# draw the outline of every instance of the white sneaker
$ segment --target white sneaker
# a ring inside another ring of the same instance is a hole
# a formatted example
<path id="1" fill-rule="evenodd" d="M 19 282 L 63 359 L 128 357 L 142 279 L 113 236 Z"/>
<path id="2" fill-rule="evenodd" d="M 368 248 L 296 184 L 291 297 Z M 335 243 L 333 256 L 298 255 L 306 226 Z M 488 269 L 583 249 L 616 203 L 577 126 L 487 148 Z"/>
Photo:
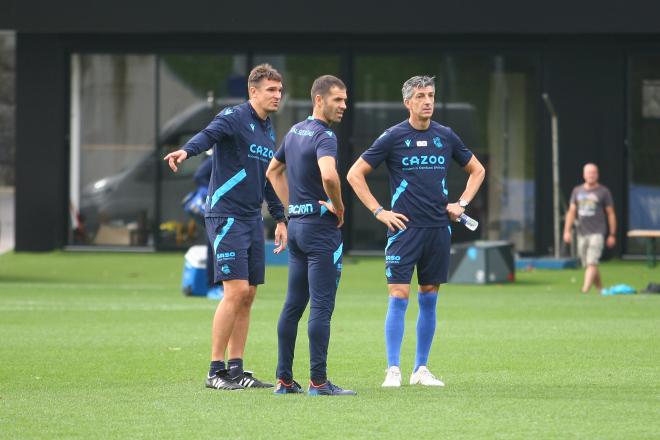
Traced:
<path id="1" fill-rule="evenodd" d="M 417 371 L 412 374 L 410 378 L 410 384 L 413 385 L 417 384 L 425 386 L 445 386 L 445 384 L 434 376 L 425 366 L 420 366 Z"/>
<path id="2" fill-rule="evenodd" d="M 384 383 L 383 381 L 382 387 L 400 387 L 402 382 L 401 373 L 399 367 L 395 366 L 391 366 L 386 371 L 386 377 Z"/>

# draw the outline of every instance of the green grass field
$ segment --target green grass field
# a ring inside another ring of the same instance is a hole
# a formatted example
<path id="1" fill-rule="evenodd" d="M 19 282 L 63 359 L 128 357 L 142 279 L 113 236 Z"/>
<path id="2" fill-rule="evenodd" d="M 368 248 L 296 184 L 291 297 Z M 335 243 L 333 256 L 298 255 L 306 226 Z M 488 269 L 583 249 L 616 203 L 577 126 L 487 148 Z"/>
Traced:
<path id="1" fill-rule="evenodd" d="M 612 297 L 579 294 L 581 271 L 539 271 L 518 273 L 515 285 L 470 286 L 444 285 L 438 305 L 439 324 L 429 366 L 448 385 L 441 390 L 405 386 L 400 389 L 381 389 L 385 366 L 383 323 L 387 301 L 381 259 L 346 260 L 333 321 L 328 373 L 334 382 L 358 391 L 358 397 L 329 398 L 301 396 L 275 396 L 268 390 L 249 390 L 233 393 L 204 389 L 203 384 L 209 361 L 210 324 L 216 303 L 203 298 L 183 298 L 179 287 L 183 257 L 179 254 L 121 254 L 50 253 L 0 255 L 0 438 L 412 438 L 609 438 L 613 439 L 660 438 L 660 295 L 636 295 Z M 273 378 L 276 361 L 276 325 L 285 290 L 286 267 L 268 268 L 266 285 L 261 287 L 254 307 L 245 363 L 260 377 Z M 660 268 L 649 269 L 641 262 L 613 262 L 602 265 L 606 283 L 626 282 L 640 289 L 650 281 L 660 281 Z M 407 380 L 414 360 L 416 299 L 409 307 L 401 368 Z M 306 317 L 302 318 L 295 367 L 296 378 L 303 384 L 308 380 Z"/>

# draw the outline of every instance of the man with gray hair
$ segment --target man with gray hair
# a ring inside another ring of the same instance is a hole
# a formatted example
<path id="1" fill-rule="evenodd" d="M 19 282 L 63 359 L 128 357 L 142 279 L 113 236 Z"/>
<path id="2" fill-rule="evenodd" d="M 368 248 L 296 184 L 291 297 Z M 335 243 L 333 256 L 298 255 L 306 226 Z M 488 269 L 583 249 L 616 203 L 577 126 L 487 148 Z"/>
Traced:
<path id="1" fill-rule="evenodd" d="M 404 82 L 402 90 L 403 102 L 409 113 L 408 119 L 386 130 L 356 162 L 349 171 L 347 179 L 358 197 L 377 219 L 387 226 L 387 244 L 385 248 L 385 270 L 389 293 L 389 304 L 385 322 L 385 333 L 388 367 L 383 387 L 401 387 L 400 353 L 412 274 L 417 265 L 419 313 L 417 323 L 417 340 L 415 365 L 410 380 L 410 385 L 445 386 L 426 368 L 436 325 L 436 307 L 439 284 L 447 283 L 451 235 L 450 221 L 456 221 L 476 194 L 485 176 L 484 167 L 451 129 L 431 120 L 434 109 L 435 86 L 433 77 L 415 76 Z M 366 176 L 383 162 L 388 166 L 392 197 L 389 210 L 385 209 L 372 194 L 366 182 Z M 450 158 L 459 164 L 469 175 L 465 190 L 457 202 L 449 203 L 446 181 Z"/>
<path id="2" fill-rule="evenodd" d="M 584 184 L 579 185 L 574 188 L 571 195 L 569 209 L 566 216 L 564 231 L 564 239 L 565 243 L 571 243 L 572 239 L 571 229 L 577 217 L 578 252 L 585 270 L 583 285 L 581 291 L 587 294 L 593 285 L 600 291 L 603 287 L 598 267 L 599 261 L 605 244 L 610 248 L 615 247 L 616 217 L 612 197 L 609 190 L 598 182 L 599 177 L 598 168 L 594 163 L 587 163 L 583 169 Z M 603 239 L 607 234 L 607 240 Z"/>

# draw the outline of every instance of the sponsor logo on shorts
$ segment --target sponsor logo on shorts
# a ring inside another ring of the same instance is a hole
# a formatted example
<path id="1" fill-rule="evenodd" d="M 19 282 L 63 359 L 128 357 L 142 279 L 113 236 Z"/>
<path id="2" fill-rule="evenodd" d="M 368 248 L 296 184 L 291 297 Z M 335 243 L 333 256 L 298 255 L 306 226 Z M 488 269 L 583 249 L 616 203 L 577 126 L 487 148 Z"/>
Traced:
<path id="1" fill-rule="evenodd" d="M 395 264 L 399 264 L 401 260 L 401 257 L 397 255 L 389 255 L 385 257 L 386 263 Z"/>
<path id="2" fill-rule="evenodd" d="M 385 273 L 386 277 L 390 278 L 391 276 L 392 278 L 392 273 L 390 268 L 388 267 L 387 266 Z"/>
<path id="3" fill-rule="evenodd" d="M 217 254 L 217 261 L 230 260 L 234 260 L 236 256 L 236 253 L 233 251 L 229 251 L 231 252 L 222 252 Z"/>

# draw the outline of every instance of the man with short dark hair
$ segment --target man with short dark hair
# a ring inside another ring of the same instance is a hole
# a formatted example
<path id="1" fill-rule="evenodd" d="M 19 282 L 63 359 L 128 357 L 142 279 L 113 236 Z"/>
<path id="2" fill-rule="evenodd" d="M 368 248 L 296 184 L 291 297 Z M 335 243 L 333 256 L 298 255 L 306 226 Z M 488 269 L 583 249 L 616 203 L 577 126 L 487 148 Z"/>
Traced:
<path id="1" fill-rule="evenodd" d="M 327 379 L 326 363 L 330 331 L 330 323 L 342 266 L 342 240 L 340 228 L 344 220 L 344 207 L 341 196 L 340 180 L 336 169 L 337 153 L 337 139 L 330 125 L 341 121 L 346 105 L 346 87 L 340 79 L 330 75 L 324 75 L 314 81 L 311 92 L 314 107 L 312 116 L 292 127 L 269 165 L 267 175 L 280 199 L 288 206 L 289 220 L 289 275 L 287 295 L 278 325 L 278 357 L 276 394 L 303 393 L 302 388 L 293 378 L 292 368 L 298 323 L 309 301 L 310 303 L 308 329 L 310 356 L 310 372 L 309 395 L 356 395 L 354 391 L 341 389 Z"/>
<path id="2" fill-rule="evenodd" d="M 225 298 L 218 304 L 213 321 L 211 362 L 206 387 L 227 390 L 239 390 L 252 387 L 273 387 L 259 380 L 243 368 L 243 356 L 248 332 L 251 306 L 256 294 L 257 285 L 263 284 L 265 272 L 264 240 L 261 207 L 265 196 L 272 217 L 278 222 L 275 233 L 276 253 L 284 249 L 287 241 L 286 220 L 282 206 L 265 177 L 265 172 L 275 148 L 275 135 L 268 115 L 278 110 L 282 94 L 282 79 L 279 72 L 266 63 L 252 69 L 248 79 L 249 100 L 243 104 L 222 110 L 206 128 L 191 139 L 182 149 L 168 154 L 165 158 L 173 171 L 177 171 L 177 164 L 216 145 L 212 158 L 213 168 L 205 212 L 206 230 L 215 252 L 215 282 L 223 282 Z M 226 353 L 229 361 L 225 365 Z"/>
<path id="3" fill-rule="evenodd" d="M 389 293 L 389 304 L 385 322 L 385 334 L 388 365 L 384 387 L 401 387 L 400 353 L 412 274 L 417 265 L 419 314 L 417 324 L 417 345 L 415 365 L 410 380 L 410 385 L 445 386 L 426 368 L 436 326 L 436 307 L 439 285 L 447 282 L 451 235 L 449 221 L 458 219 L 477 192 L 485 176 L 485 169 L 452 130 L 431 120 L 434 108 L 435 86 L 433 77 L 415 76 L 405 82 L 402 89 L 403 101 L 409 112 L 408 119 L 386 130 L 356 162 L 349 171 L 347 178 L 357 196 L 379 221 L 383 222 L 389 229 L 385 255 L 386 275 Z M 383 162 L 387 163 L 392 194 L 390 210 L 386 210 L 373 196 L 366 182 L 366 175 Z M 448 203 L 448 192 L 445 186 L 450 159 L 454 159 L 469 175 L 465 190 L 457 203 Z"/>
<path id="4" fill-rule="evenodd" d="M 577 229 L 578 253 L 585 271 L 583 285 L 581 291 L 587 294 L 593 285 L 600 291 L 603 287 L 598 265 L 605 244 L 610 248 L 615 247 L 616 217 L 612 196 L 608 188 L 599 183 L 599 175 L 598 168 L 594 163 L 589 163 L 584 166 L 583 171 L 584 184 L 579 185 L 574 188 L 571 194 L 569 210 L 566 215 L 564 231 L 564 241 L 570 244 L 572 240 L 572 227 L 577 217 Z M 603 239 L 607 234 L 607 240 Z"/>

